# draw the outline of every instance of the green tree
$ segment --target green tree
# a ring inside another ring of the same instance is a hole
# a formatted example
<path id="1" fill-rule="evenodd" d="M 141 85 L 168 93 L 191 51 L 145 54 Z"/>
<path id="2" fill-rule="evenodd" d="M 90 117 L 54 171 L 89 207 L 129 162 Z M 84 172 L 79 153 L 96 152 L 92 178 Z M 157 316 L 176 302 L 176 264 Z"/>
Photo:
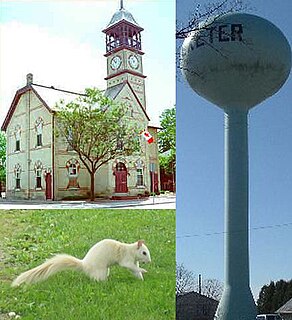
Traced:
<path id="1" fill-rule="evenodd" d="M 90 200 L 94 201 L 94 190 L 95 174 L 99 168 L 118 156 L 128 156 L 139 150 L 139 129 L 127 116 L 127 109 L 123 104 L 119 104 L 106 97 L 97 88 L 87 88 L 84 95 L 80 96 L 75 100 L 66 104 L 63 100 L 57 105 L 58 109 L 56 114 L 57 122 L 57 135 L 63 137 L 71 148 L 78 154 L 79 158 L 88 171 L 90 176 Z"/>
<path id="2" fill-rule="evenodd" d="M 160 155 L 159 156 L 160 166 L 165 169 L 166 173 L 175 173 L 176 161 L 176 111 L 175 107 L 164 110 L 160 117 L 160 123 L 162 130 L 158 134 L 158 143 Z"/>
<path id="3" fill-rule="evenodd" d="M 0 132 L 0 191 L 2 190 L 2 186 L 6 179 L 6 164 L 5 166 L 6 160 L 6 137 L 4 132 Z"/>
<path id="4" fill-rule="evenodd" d="M 259 313 L 272 313 L 276 310 L 273 310 L 273 306 L 272 302 L 273 296 L 275 292 L 275 285 L 273 281 L 271 281 L 269 285 L 264 285 L 261 290 L 259 294 L 259 299 L 257 300 L 257 304 Z"/>
<path id="5" fill-rule="evenodd" d="M 278 282 L 271 281 L 269 285 L 264 285 L 261 289 L 257 302 L 258 312 L 261 313 L 273 313 L 279 308 L 292 298 L 292 280 L 288 281 L 282 280 L 276 281 Z"/>

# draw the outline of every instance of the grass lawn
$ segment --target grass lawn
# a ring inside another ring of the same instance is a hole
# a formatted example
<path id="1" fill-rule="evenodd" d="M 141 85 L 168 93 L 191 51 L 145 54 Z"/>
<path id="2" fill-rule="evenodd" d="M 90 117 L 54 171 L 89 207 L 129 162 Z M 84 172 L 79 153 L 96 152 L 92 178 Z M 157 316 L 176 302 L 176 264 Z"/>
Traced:
<path id="1" fill-rule="evenodd" d="M 6 319 L 9 312 L 14 312 L 27 320 L 85 320 L 89 319 L 102 320 L 125 320 L 129 319 L 142 320 L 168 320 L 175 319 L 175 210 L 109 210 L 0 210 L 0 319 Z M 144 275 L 144 281 L 139 281 L 126 269 L 116 266 L 112 267 L 109 280 L 105 282 L 95 282 L 91 280 L 84 274 L 75 271 L 65 271 L 53 276 L 46 281 L 29 286 L 21 286 L 17 288 L 10 288 L 12 280 L 21 273 L 42 263 L 54 253 L 66 253 L 81 259 L 92 245 L 104 238 L 110 238 L 129 243 L 143 238 L 150 251 L 152 260 L 151 264 L 140 264 L 149 272 Z"/>

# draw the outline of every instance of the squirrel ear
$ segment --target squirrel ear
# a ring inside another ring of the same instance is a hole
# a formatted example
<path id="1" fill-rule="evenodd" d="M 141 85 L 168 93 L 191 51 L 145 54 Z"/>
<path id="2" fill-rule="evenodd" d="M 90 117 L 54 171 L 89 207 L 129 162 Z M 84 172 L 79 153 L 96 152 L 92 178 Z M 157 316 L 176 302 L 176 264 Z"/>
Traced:
<path id="1" fill-rule="evenodd" d="M 143 241 L 145 240 L 140 240 L 136 243 L 138 243 L 138 250 L 142 245 L 142 244 L 146 243 Z"/>

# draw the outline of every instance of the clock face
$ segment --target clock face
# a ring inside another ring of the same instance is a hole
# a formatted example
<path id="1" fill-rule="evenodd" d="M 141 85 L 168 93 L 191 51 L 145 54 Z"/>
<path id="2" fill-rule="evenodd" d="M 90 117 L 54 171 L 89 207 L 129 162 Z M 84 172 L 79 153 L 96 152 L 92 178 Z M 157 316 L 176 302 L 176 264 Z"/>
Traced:
<path id="1" fill-rule="evenodd" d="M 114 70 L 118 69 L 120 66 L 122 61 L 120 57 L 118 56 L 114 56 L 116 57 L 113 57 L 110 63 L 111 68 Z"/>
<path id="2" fill-rule="evenodd" d="M 130 66 L 135 69 L 137 69 L 139 65 L 139 63 L 138 59 L 136 55 L 130 55 L 128 59 L 129 61 Z"/>

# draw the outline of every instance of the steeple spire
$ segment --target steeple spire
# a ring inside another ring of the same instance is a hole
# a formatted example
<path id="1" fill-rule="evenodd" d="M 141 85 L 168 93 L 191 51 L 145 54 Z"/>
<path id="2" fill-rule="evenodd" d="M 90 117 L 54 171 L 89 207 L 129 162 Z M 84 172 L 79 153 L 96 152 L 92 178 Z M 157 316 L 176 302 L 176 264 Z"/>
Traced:
<path id="1" fill-rule="evenodd" d="M 120 10 L 124 9 L 123 4 L 123 0 L 120 0 Z"/>

